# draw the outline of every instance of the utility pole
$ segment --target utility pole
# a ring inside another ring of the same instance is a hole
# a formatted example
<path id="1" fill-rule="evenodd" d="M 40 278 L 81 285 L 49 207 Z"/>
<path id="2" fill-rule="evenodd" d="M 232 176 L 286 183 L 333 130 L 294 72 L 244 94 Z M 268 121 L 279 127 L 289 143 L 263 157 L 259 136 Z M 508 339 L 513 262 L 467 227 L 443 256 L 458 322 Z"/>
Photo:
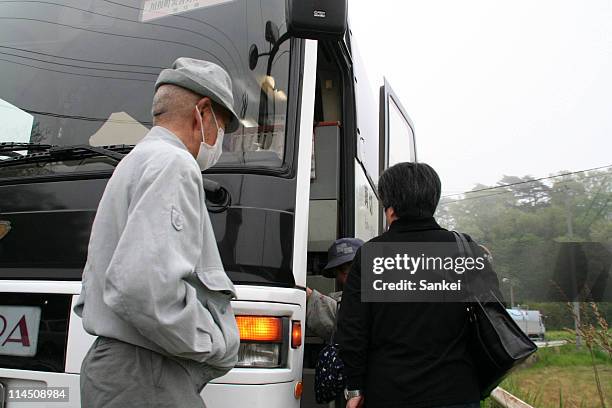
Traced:
<path id="1" fill-rule="evenodd" d="M 510 301 L 511 309 L 515 308 L 514 307 L 514 297 L 513 282 L 510 278 L 504 277 L 502 280 L 503 283 L 507 283 L 509 284 L 510 296 Z"/>
<path id="2" fill-rule="evenodd" d="M 571 200 L 570 190 L 568 186 L 565 186 L 565 190 L 566 194 L 565 198 L 567 229 L 568 239 L 569 237 L 570 242 L 573 238 L 574 233 L 573 228 Z M 580 308 L 580 303 L 574 298 L 573 303 L 573 313 L 576 336 L 576 346 L 579 350 L 582 344 L 582 339 L 579 330 L 581 325 Z M 570 270 L 572 271 L 573 295 L 577 297 L 578 290 L 576 282 L 576 267 L 575 254 L 572 248 L 570 250 Z"/>

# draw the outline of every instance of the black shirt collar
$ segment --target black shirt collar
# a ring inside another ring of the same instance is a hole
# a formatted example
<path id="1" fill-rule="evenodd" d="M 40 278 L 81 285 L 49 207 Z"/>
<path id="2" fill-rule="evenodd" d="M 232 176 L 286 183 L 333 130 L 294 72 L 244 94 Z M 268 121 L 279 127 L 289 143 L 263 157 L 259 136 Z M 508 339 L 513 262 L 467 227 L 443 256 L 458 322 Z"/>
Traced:
<path id="1" fill-rule="evenodd" d="M 396 220 L 389 226 L 389 231 L 399 232 L 400 231 L 411 231 L 434 230 L 444 230 L 436 221 L 433 217 L 403 217 Z"/>

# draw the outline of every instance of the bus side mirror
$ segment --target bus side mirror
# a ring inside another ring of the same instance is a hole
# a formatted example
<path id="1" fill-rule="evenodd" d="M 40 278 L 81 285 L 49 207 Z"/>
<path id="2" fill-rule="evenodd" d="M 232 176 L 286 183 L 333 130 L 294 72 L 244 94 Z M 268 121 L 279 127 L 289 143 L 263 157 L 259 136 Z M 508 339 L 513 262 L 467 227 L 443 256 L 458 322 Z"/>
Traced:
<path id="1" fill-rule="evenodd" d="M 287 0 L 286 12 L 287 28 L 288 34 L 294 37 L 299 38 L 322 40 L 326 39 L 339 40 L 343 38 L 347 28 L 347 18 L 348 0 Z"/>

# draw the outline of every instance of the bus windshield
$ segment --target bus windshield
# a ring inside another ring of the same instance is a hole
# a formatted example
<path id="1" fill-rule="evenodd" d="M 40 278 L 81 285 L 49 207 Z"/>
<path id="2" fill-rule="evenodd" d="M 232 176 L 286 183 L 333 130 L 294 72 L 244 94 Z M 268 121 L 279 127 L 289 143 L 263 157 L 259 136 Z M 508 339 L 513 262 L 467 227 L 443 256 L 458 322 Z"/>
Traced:
<path id="1" fill-rule="evenodd" d="M 273 168 L 282 166 L 285 158 L 285 124 L 289 81 L 290 41 L 278 41 L 285 30 L 285 0 L 121 0 L 52 0 L 39 1 L 0 2 L 0 142 L 32 143 L 65 146 L 83 145 L 102 146 L 137 143 L 152 126 L 150 109 L 157 75 L 179 57 L 189 57 L 211 61 L 223 67 L 232 77 L 235 108 L 243 124 L 237 131 L 226 136 L 218 167 L 258 167 Z M 85 171 L 113 170 L 113 161 L 103 158 L 99 160 L 83 160 L 77 164 Z M 36 175 L 32 167 L 42 169 L 46 166 L 21 166 L 15 169 L 3 168 L 0 173 L 14 177 L 21 171 L 28 176 Z M 56 165 L 52 173 L 75 172 L 74 166 Z M 0 150 L 0 161 L 11 160 L 16 152 L 6 156 Z M 25 150 L 16 154 L 33 153 Z"/>

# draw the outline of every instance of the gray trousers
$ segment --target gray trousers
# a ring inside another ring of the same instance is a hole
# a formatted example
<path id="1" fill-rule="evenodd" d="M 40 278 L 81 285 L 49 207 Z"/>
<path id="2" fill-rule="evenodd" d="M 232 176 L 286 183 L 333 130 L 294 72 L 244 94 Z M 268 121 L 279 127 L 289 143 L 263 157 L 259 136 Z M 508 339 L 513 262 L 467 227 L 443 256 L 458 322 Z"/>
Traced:
<path id="1" fill-rule="evenodd" d="M 206 408 L 199 394 L 205 385 L 203 378 L 195 379 L 183 366 L 173 359 L 143 348 L 105 337 L 98 337 L 84 358 L 81 369 L 80 383 L 82 408 L 165 408 L 169 407 L 184 408 Z"/>

